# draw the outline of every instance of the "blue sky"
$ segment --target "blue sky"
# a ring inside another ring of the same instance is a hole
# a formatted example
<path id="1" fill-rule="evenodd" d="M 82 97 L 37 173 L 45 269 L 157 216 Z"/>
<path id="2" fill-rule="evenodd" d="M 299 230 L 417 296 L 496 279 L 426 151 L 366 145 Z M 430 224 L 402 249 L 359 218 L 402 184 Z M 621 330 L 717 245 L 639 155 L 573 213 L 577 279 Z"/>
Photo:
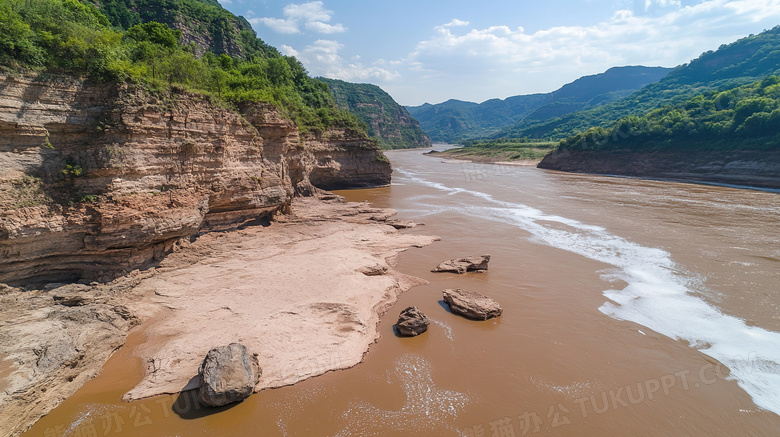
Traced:
<path id="1" fill-rule="evenodd" d="M 639 65 L 672 67 L 691 60 L 703 52 L 780 24 L 780 0 L 549 0 L 541 2 L 498 0 L 404 0 L 320 1 L 220 0 L 225 8 L 248 19 L 260 38 L 286 54 L 296 56 L 312 75 L 379 85 L 403 105 L 441 102 L 452 98 L 476 102 L 522 94 L 551 91 L 584 75 L 599 73 L 613 66 Z"/>

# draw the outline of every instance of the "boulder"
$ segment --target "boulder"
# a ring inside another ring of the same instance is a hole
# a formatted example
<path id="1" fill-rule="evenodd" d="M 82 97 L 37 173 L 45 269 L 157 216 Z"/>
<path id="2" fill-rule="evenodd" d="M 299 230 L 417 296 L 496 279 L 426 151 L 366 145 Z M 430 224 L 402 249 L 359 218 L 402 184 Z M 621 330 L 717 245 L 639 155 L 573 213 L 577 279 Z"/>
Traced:
<path id="1" fill-rule="evenodd" d="M 426 331 L 430 323 L 426 315 L 420 311 L 416 306 L 412 306 L 403 310 L 400 314 L 396 327 L 400 335 L 405 336 L 416 336 Z"/>
<path id="2" fill-rule="evenodd" d="M 413 228 L 419 225 L 418 223 L 407 221 L 395 219 L 391 219 L 393 220 L 387 220 L 386 223 L 396 229 L 404 229 Z"/>
<path id="3" fill-rule="evenodd" d="M 470 271 L 485 272 L 488 268 L 488 263 L 490 259 L 490 255 L 482 255 L 480 256 L 473 256 L 457 259 L 453 259 L 443 262 L 431 271 L 434 272 L 453 272 L 461 274 Z"/>
<path id="4" fill-rule="evenodd" d="M 89 286 L 81 284 L 49 284 L 46 286 L 60 285 L 54 288 L 53 287 L 52 298 L 56 304 L 69 307 L 79 306 L 83 306 L 93 302 L 95 299 L 90 290 Z"/>
<path id="5" fill-rule="evenodd" d="M 388 271 L 388 267 L 377 263 L 374 264 L 360 267 L 357 271 L 367 276 L 378 276 L 385 275 Z"/>
<path id="6" fill-rule="evenodd" d="M 449 306 L 452 312 L 473 320 L 485 320 L 497 317 L 502 314 L 502 310 L 498 302 L 488 297 L 475 292 L 459 289 L 447 289 L 442 291 L 444 300 Z"/>
<path id="7" fill-rule="evenodd" d="M 215 348 L 209 351 L 198 371 L 200 383 L 199 396 L 201 401 L 207 405 L 217 407 L 241 401 L 251 395 L 261 375 L 261 370 L 257 361 L 257 355 L 250 354 L 246 347 L 239 343 L 232 343 L 228 345 Z"/>

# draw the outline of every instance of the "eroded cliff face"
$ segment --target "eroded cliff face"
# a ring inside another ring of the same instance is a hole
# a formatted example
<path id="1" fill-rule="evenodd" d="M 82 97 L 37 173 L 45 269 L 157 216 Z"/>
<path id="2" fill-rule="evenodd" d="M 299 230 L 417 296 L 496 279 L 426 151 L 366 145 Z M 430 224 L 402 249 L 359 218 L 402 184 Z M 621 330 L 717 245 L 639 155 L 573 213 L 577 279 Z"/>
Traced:
<path id="1" fill-rule="evenodd" d="M 565 151 L 550 152 L 539 164 L 539 168 L 572 172 L 684 180 L 708 182 L 770 188 L 780 188 L 780 152 L 754 152 L 746 151 L 724 152 L 654 152 L 642 153 L 630 151 Z"/>
<path id="2" fill-rule="evenodd" d="M 202 231 L 228 229 L 267 219 L 287 208 L 293 196 L 311 194 L 319 188 L 328 189 L 386 185 L 390 180 L 391 167 L 383 155 L 366 141 L 337 130 L 300 137 L 297 127 L 268 105 L 245 105 L 235 112 L 214 104 L 204 97 L 182 91 L 154 96 L 136 87 L 87 84 L 79 81 L 44 81 L 26 77 L 0 77 L 0 282 L 13 283 L 107 280 L 157 261 Z"/>

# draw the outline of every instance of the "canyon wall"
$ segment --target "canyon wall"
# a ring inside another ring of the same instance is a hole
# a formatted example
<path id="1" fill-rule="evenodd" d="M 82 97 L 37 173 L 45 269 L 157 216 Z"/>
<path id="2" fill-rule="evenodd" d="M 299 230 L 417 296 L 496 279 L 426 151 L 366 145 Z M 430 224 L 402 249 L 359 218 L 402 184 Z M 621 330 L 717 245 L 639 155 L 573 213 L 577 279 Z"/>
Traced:
<path id="1" fill-rule="evenodd" d="M 0 76 L 0 283 L 38 283 L 84 281 L 104 281 L 160 260 L 164 255 L 201 232 L 234 228 L 248 223 L 265 221 L 288 207 L 293 196 L 313 194 L 315 190 L 389 185 L 391 164 L 366 138 L 338 130 L 303 135 L 271 105 L 247 104 L 234 111 L 213 103 L 206 97 L 181 90 L 155 94 L 134 86 L 97 85 L 75 80 Z"/>
<path id="2" fill-rule="evenodd" d="M 551 152 L 538 164 L 539 168 L 572 172 L 681 180 L 718 183 L 768 188 L 780 188 L 780 152 L 752 152 L 748 151 L 718 152 L 650 152 L 618 151 L 571 151 L 565 150 Z"/>

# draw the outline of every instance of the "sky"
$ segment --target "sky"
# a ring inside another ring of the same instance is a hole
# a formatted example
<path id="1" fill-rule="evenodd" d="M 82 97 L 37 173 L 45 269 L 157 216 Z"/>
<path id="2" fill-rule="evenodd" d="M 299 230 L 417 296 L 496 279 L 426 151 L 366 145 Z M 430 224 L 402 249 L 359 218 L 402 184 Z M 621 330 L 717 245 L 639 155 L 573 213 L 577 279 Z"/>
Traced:
<path id="1" fill-rule="evenodd" d="M 378 85 L 402 105 L 413 106 L 455 99 L 480 103 L 489 99 L 552 91 L 582 76 L 600 73 L 614 66 L 637 65 L 672 67 L 688 62 L 703 53 L 746 36 L 780 25 L 780 0 L 553 0 L 541 1 L 477 0 L 319 0 L 315 1 L 241 0 L 219 0 L 224 8 L 247 18 L 260 38 L 285 54 L 297 57 L 312 75 Z"/>

